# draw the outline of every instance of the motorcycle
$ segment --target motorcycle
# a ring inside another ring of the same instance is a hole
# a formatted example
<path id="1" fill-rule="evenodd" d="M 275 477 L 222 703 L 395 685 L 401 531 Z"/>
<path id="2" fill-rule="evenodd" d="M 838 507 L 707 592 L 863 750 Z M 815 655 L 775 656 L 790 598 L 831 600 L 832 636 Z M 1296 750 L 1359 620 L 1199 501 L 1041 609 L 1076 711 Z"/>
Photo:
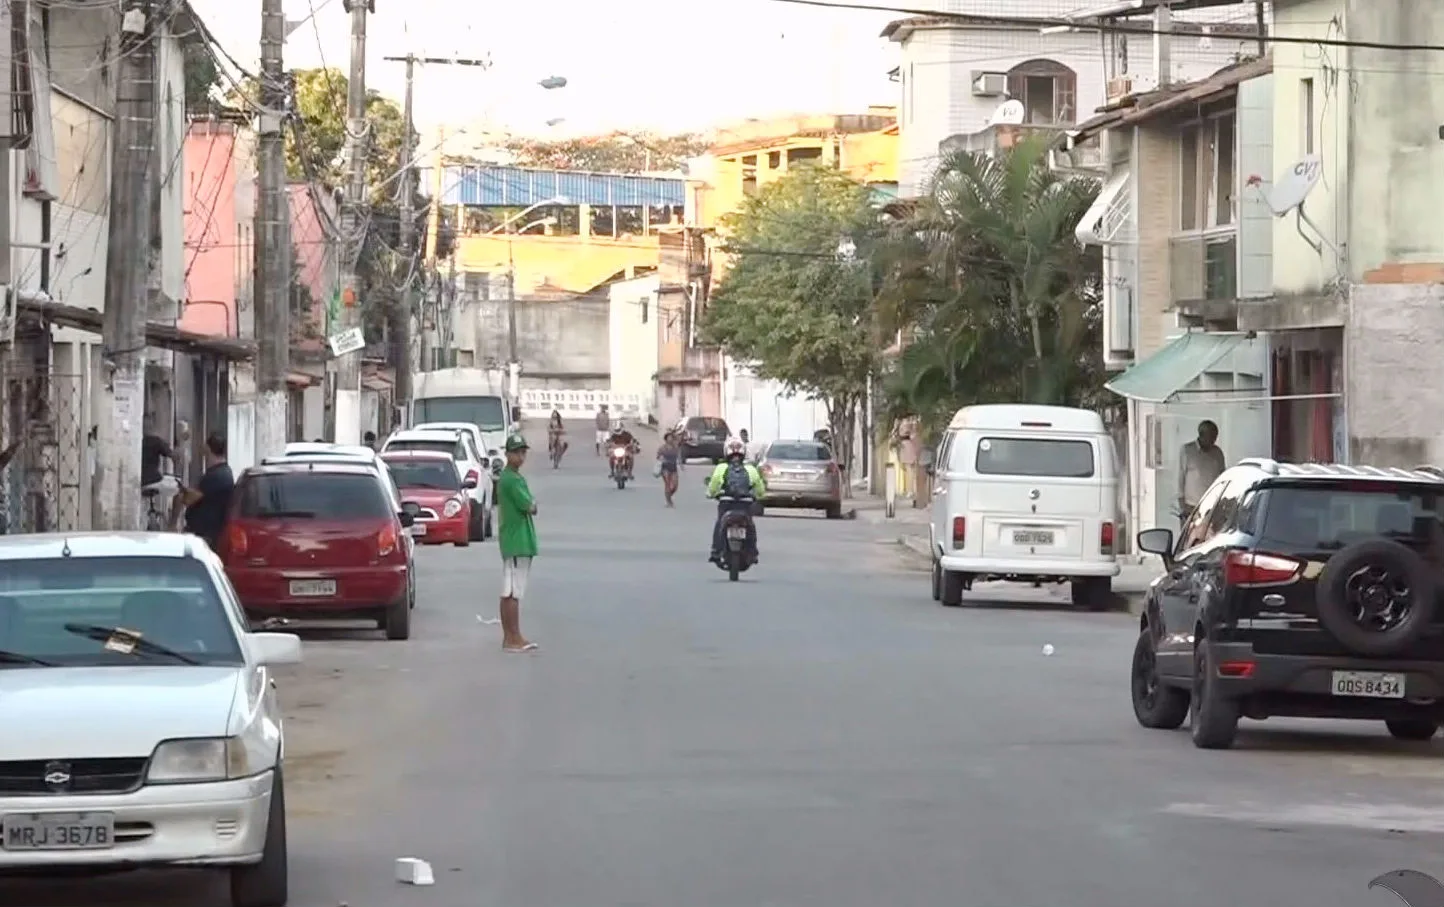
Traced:
<path id="1" fill-rule="evenodd" d="M 738 582 L 740 573 L 747 570 L 756 563 L 756 554 L 748 549 L 747 539 L 753 528 L 752 506 L 731 510 L 722 517 L 725 546 L 721 556 L 716 562 L 718 567 L 727 571 L 729 581 Z M 737 499 L 722 498 L 723 502 Z"/>
<path id="2" fill-rule="evenodd" d="M 610 449 L 609 456 L 609 477 L 615 481 L 618 489 L 624 489 L 627 481 L 633 478 L 631 453 L 624 446 L 615 446 Z"/>

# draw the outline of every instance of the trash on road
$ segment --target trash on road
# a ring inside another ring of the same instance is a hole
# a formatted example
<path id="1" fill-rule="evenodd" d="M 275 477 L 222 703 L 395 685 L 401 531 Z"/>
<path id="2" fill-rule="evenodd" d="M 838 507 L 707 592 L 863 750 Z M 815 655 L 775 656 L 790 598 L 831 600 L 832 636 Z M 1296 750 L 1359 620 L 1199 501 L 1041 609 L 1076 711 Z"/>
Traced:
<path id="1" fill-rule="evenodd" d="M 1054 646 L 1051 644 L 1045 644 L 1042 648 L 1043 655 L 1047 656 L 1051 656 L 1054 654 L 1055 650 Z"/>
<path id="2" fill-rule="evenodd" d="M 401 883 L 419 886 L 429 886 L 435 883 L 432 867 L 428 862 L 414 857 L 403 857 L 396 860 L 396 880 Z"/>

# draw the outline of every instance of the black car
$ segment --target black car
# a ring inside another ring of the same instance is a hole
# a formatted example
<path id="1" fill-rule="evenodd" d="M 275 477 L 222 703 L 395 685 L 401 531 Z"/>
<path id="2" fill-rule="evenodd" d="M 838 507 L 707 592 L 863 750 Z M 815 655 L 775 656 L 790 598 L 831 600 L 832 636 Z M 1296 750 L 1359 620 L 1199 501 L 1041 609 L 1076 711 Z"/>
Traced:
<path id="1" fill-rule="evenodd" d="M 1139 549 L 1163 556 L 1168 572 L 1153 583 L 1147 596 L 1131 670 L 1132 701 L 1137 720 L 1145 727 L 1172 730 L 1189 720 L 1195 746 L 1224 750 L 1234 743 L 1240 718 L 1297 717 L 1382 720 L 1395 738 L 1422 741 L 1433 737 L 1444 717 L 1444 472 L 1432 467 L 1409 469 L 1278 463 L 1254 458 L 1227 470 L 1208 490 L 1175 539 L 1168 528 L 1140 532 Z"/>
<path id="2" fill-rule="evenodd" d="M 676 429 L 681 435 L 681 455 L 683 459 L 706 458 L 716 463 L 721 461 L 725 454 L 725 445 L 730 433 L 727 423 L 722 418 L 694 416 L 686 419 Z"/>

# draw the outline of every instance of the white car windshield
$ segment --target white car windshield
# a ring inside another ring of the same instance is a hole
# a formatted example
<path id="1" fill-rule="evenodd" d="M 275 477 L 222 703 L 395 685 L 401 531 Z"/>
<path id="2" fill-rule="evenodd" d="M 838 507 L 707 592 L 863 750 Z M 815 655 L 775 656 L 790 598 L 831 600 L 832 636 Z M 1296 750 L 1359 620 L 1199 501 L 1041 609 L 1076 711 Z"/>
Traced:
<path id="1" fill-rule="evenodd" d="M 27 667 L 118 666 L 148 664 L 238 666 L 244 663 L 240 642 L 209 571 L 197 560 L 171 557 L 61 558 L 5 561 L 0 572 L 0 670 Z"/>

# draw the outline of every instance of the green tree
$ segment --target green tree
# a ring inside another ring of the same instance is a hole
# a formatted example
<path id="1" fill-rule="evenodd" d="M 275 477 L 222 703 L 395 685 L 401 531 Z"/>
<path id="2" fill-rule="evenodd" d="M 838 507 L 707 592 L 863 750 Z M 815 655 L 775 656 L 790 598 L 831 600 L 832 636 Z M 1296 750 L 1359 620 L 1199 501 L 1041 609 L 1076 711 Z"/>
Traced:
<path id="1" fill-rule="evenodd" d="M 215 61 L 207 49 L 195 43 L 187 43 L 184 48 L 183 66 L 185 90 L 185 106 L 188 113 L 206 113 L 218 107 L 217 93 L 221 83 L 221 77 Z"/>
<path id="2" fill-rule="evenodd" d="M 734 257 L 706 313 L 703 328 L 706 341 L 724 346 L 734 358 L 754 362 L 761 377 L 777 380 L 824 403 L 842 460 L 850 464 L 854 416 L 877 365 L 879 348 L 873 315 L 877 275 L 872 252 L 879 235 L 879 218 L 866 187 L 833 170 L 800 166 L 768 185 L 722 222 L 728 250 Z M 838 254 L 844 244 L 851 245 L 851 255 Z"/>
<path id="3" fill-rule="evenodd" d="M 710 143 L 698 134 L 665 135 L 614 132 L 606 135 L 555 140 L 531 138 L 515 138 L 504 143 L 504 147 L 515 155 L 519 166 L 552 169 L 622 172 L 671 171 L 679 169 L 687 159 L 703 153 Z"/>
<path id="4" fill-rule="evenodd" d="M 918 416 L 932 438 L 957 408 L 974 403 L 1023 402 L 1093 407 L 1102 403 L 1101 330 L 1101 258 L 1096 248 L 1082 246 L 1074 236 L 1076 226 L 1097 195 L 1097 182 L 1063 176 L 1048 168 L 1046 143 L 1032 140 L 994 157 L 969 153 L 950 154 L 939 165 L 928 193 L 892 225 L 879 253 L 889 277 L 880 295 L 880 316 L 888 329 L 902 329 L 912 338 L 884 382 L 891 417 Z"/>

